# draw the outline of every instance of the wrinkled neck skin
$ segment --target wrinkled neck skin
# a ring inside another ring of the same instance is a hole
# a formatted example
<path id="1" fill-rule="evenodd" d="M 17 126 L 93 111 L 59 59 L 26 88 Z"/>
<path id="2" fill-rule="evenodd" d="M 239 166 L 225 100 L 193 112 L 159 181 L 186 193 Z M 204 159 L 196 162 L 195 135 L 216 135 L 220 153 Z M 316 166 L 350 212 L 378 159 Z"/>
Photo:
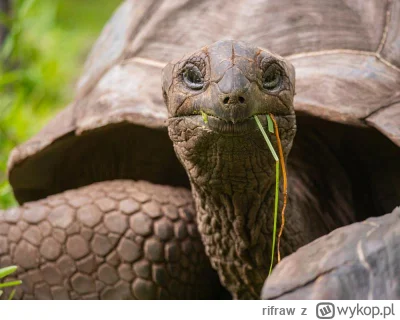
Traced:
<path id="1" fill-rule="evenodd" d="M 181 118 L 170 120 L 169 133 L 174 145 L 175 151 L 186 169 L 191 182 L 193 195 L 196 203 L 198 226 L 208 255 L 214 268 L 218 271 L 221 282 L 232 294 L 235 299 L 258 299 L 263 284 L 268 274 L 272 246 L 273 208 L 275 189 L 275 162 L 259 131 L 241 136 L 230 136 L 218 134 L 206 130 L 197 124 L 191 123 L 190 119 Z M 294 130 L 283 131 L 283 139 L 290 142 L 285 150 L 286 155 L 289 151 L 294 134 Z"/>
<path id="2" fill-rule="evenodd" d="M 272 227 L 272 216 L 274 188 L 272 182 L 272 177 L 260 177 L 250 170 L 260 170 L 251 157 L 247 157 L 246 162 L 251 165 L 247 166 L 248 176 L 239 174 L 246 168 L 236 164 L 225 167 L 221 165 L 215 167 L 215 171 L 225 170 L 237 173 L 226 178 L 230 180 L 229 187 L 225 188 L 217 181 L 204 185 L 194 178 L 192 182 L 192 188 L 196 204 L 198 225 L 206 250 L 214 269 L 218 270 L 221 282 L 233 295 L 234 299 L 257 299 L 268 272 L 271 243 Z M 212 179 L 210 176 L 204 179 Z"/>

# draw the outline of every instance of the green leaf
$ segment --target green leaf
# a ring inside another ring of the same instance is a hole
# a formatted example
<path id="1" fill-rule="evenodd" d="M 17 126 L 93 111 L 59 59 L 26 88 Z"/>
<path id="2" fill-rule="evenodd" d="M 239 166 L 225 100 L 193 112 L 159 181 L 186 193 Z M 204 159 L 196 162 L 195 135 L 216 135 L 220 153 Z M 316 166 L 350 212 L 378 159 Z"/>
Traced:
<path id="1" fill-rule="evenodd" d="M 5 267 L 0 269 L 0 279 L 1 279 L 13 273 L 17 270 L 17 266 L 8 266 L 10 267 Z"/>
<path id="2" fill-rule="evenodd" d="M 254 115 L 254 117 L 261 132 L 264 137 L 265 140 L 276 162 L 279 162 L 278 156 L 277 155 L 266 133 L 260 121 L 257 116 L 258 115 Z"/>
<path id="3" fill-rule="evenodd" d="M 17 286 L 23 283 L 22 282 L 21 280 L 15 280 L 17 281 L 12 281 L 4 283 L 2 283 L 0 284 L 0 288 L 4 288 L 9 287 Z"/>
<path id="4" fill-rule="evenodd" d="M 274 216 L 272 242 L 272 248 L 270 265 L 269 274 L 270 275 L 272 271 L 274 261 L 275 251 L 276 234 L 277 226 L 277 216 L 279 201 L 279 159 L 266 133 L 260 121 L 257 116 L 256 114 L 254 117 L 261 132 L 274 158 L 276 162 L 276 176 L 275 193 L 274 212 Z M 267 121 L 272 123 L 272 119 L 267 114 Z M 271 131 L 270 128 L 269 131 Z M 269 127 L 269 122 L 268 125 Z"/>
<path id="5" fill-rule="evenodd" d="M 21 75 L 24 73 L 16 69 L 16 71 L 12 71 L 4 73 L 0 79 L 0 88 L 4 86 L 18 81 L 21 79 Z"/>
<path id="6" fill-rule="evenodd" d="M 273 267 L 275 252 L 276 231 L 277 227 L 277 216 L 279 200 L 279 162 L 276 162 L 276 175 L 275 194 L 274 213 L 274 219 L 273 232 L 272 245 L 271 260 L 270 264 L 269 275 L 271 274 Z"/>
<path id="7" fill-rule="evenodd" d="M 9 297 L 8 300 L 12 300 L 16 292 L 16 289 L 13 289 L 12 292 L 11 292 Z"/>
<path id="8" fill-rule="evenodd" d="M 274 133 L 274 126 L 271 118 L 268 114 L 267 114 L 266 118 L 267 116 L 268 129 L 270 133 Z"/>

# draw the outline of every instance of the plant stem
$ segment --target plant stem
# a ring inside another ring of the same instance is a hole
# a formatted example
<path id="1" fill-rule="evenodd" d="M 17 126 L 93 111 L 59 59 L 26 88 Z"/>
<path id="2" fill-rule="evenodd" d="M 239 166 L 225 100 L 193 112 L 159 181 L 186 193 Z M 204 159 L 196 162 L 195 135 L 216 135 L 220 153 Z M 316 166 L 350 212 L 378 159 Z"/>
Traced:
<path id="1" fill-rule="evenodd" d="M 279 134 L 278 126 L 276 121 L 273 115 L 271 114 L 270 113 L 270 118 L 272 119 L 274 126 L 275 130 L 275 134 L 277 141 L 278 148 L 281 165 L 283 178 L 283 204 L 281 214 L 281 225 L 280 230 L 278 236 L 277 250 L 278 258 L 278 263 L 279 263 L 281 259 L 280 250 L 280 242 L 282 234 L 284 229 L 285 221 L 285 211 L 287 203 L 287 174 L 286 169 L 283 152 L 282 146 Z"/>
<path id="2" fill-rule="evenodd" d="M 276 230 L 277 224 L 277 216 L 279 200 L 279 161 L 276 161 L 276 176 L 275 195 L 274 214 L 274 221 L 273 232 L 272 247 L 271 260 L 269 274 L 270 275 L 272 271 L 274 259 L 275 249 Z"/>
<path id="3" fill-rule="evenodd" d="M 275 251 L 276 230 L 277 228 L 277 216 L 279 201 L 279 161 L 278 157 L 263 127 L 256 114 L 254 117 L 261 132 L 273 156 L 275 160 L 276 166 L 276 176 L 275 193 L 274 212 L 273 233 L 272 242 L 272 246 L 271 259 L 269 273 L 268 275 L 270 275 L 272 271 L 274 259 Z"/>
<path id="4" fill-rule="evenodd" d="M 16 292 L 16 289 L 13 289 L 9 296 L 8 300 L 12 300 Z"/>
<path id="5" fill-rule="evenodd" d="M 277 155 L 272 145 L 272 144 L 269 139 L 261 123 L 257 116 L 258 115 L 254 115 L 254 117 L 261 132 L 264 138 L 265 139 L 268 146 L 276 162 L 279 162 L 278 156 Z"/>

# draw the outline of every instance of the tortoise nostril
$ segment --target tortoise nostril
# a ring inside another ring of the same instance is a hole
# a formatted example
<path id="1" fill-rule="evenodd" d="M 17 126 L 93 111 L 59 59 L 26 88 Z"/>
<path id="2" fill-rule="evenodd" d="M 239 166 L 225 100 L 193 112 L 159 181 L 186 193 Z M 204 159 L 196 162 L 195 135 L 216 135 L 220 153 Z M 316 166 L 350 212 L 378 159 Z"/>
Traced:
<path id="1" fill-rule="evenodd" d="M 243 96 L 233 95 L 229 95 L 225 96 L 222 102 L 226 105 L 229 104 L 234 104 L 238 103 L 243 104 L 245 102 L 245 98 Z"/>

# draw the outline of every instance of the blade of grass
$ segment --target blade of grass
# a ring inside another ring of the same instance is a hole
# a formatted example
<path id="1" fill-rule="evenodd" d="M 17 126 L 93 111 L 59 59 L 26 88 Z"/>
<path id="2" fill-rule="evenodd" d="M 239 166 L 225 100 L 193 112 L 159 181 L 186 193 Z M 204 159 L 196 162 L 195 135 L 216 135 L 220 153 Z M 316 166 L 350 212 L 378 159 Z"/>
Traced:
<path id="1" fill-rule="evenodd" d="M 5 267 L 0 269 L 0 279 L 1 279 L 13 273 L 17 270 L 17 266 L 8 266 L 10 267 Z"/>
<path id="2" fill-rule="evenodd" d="M 261 132 L 273 156 L 275 160 L 276 166 L 275 196 L 274 209 L 274 214 L 273 231 L 271 259 L 269 273 L 268 275 L 270 275 L 272 271 L 274 261 L 275 251 L 276 234 L 277 224 L 277 216 L 279 201 L 279 161 L 278 157 L 263 127 L 256 114 L 254 117 Z"/>
<path id="3" fill-rule="evenodd" d="M 16 289 L 13 289 L 9 296 L 8 300 L 12 300 L 16 292 Z"/>
<path id="4" fill-rule="evenodd" d="M 276 230 L 277 228 L 277 216 L 279 200 L 279 161 L 276 161 L 276 177 L 275 194 L 274 213 L 273 238 L 272 241 L 271 264 L 270 262 L 269 276 L 271 274 L 273 266 L 275 251 Z"/>
<path id="5" fill-rule="evenodd" d="M 267 114 L 266 119 L 267 117 L 268 128 L 269 132 L 274 133 L 274 128 L 273 123 L 269 114 L 268 116 Z"/>
<path id="6" fill-rule="evenodd" d="M 257 115 L 254 115 L 254 117 L 261 132 L 275 160 L 276 161 L 278 162 L 279 160 L 277 155 L 272 145 L 272 144 L 269 139 Z"/>
<path id="7" fill-rule="evenodd" d="M 22 281 L 20 280 L 15 280 L 17 281 L 12 281 L 4 283 L 2 283 L 0 284 L 0 288 L 3 288 L 15 286 L 22 284 Z"/>
<path id="8" fill-rule="evenodd" d="M 284 229 L 285 221 L 285 211 L 287 203 L 287 175 L 282 146 L 279 134 L 278 126 L 276 121 L 273 115 L 271 114 L 270 113 L 270 117 L 273 122 L 275 130 L 275 135 L 277 139 L 278 150 L 279 154 L 282 172 L 283 178 L 283 204 L 281 214 L 281 225 L 278 236 L 277 250 L 278 258 L 278 263 L 279 263 L 281 259 L 280 250 L 280 242 L 282 234 Z"/>

